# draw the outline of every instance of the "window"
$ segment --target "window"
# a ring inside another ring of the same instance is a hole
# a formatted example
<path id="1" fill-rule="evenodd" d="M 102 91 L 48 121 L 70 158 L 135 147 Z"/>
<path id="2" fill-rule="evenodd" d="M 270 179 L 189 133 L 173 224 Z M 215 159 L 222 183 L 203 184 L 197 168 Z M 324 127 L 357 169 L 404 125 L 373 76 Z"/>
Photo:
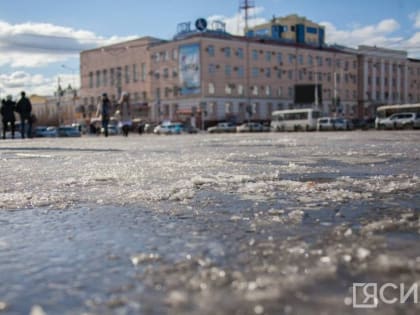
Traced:
<path id="1" fill-rule="evenodd" d="M 288 57 L 289 63 L 292 64 L 294 63 L 294 58 L 296 57 L 292 54 L 289 54 Z"/>
<path id="2" fill-rule="evenodd" d="M 237 55 L 239 59 L 243 59 L 244 57 L 244 52 L 242 48 L 238 48 L 236 52 L 236 56 Z"/>
<path id="3" fill-rule="evenodd" d="M 214 74 L 216 72 L 216 68 L 215 64 L 209 64 L 208 69 L 209 74 Z"/>
<path id="4" fill-rule="evenodd" d="M 137 82 L 138 80 L 137 66 L 138 65 L 134 64 L 132 66 L 132 72 L 133 82 Z"/>
<path id="5" fill-rule="evenodd" d="M 113 86 L 115 85 L 115 70 L 116 69 L 112 68 L 110 70 L 110 85 Z"/>
<path id="6" fill-rule="evenodd" d="M 231 65 L 226 65 L 225 68 L 225 75 L 229 77 L 230 77 L 232 72 L 232 68 Z"/>
<path id="7" fill-rule="evenodd" d="M 300 65 L 303 65 L 304 64 L 304 60 L 303 55 L 298 55 L 298 61 Z"/>
<path id="8" fill-rule="evenodd" d="M 164 94 L 167 99 L 169 97 L 170 89 L 167 87 L 165 87 Z"/>
<path id="9" fill-rule="evenodd" d="M 313 57 L 310 55 L 308 55 L 308 63 L 309 65 L 313 65 Z"/>
<path id="10" fill-rule="evenodd" d="M 272 77 L 271 76 L 271 68 L 266 68 L 265 71 L 265 76 L 268 78 Z"/>
<path id="11" fill-rule="evenodd" d="M 280 97 L 282 96 L 283 92 L 282 87 L 279 87 L 277 90 L 277 96 Z"/>
<path id="12" fill-rule="evenodd" d="M 280 79 L 282 78 L 282 70 L 277 70 L 277 78 Z"/>
<path id="13" fill-rule="evenodd" d="M 104 69 L 102 73 L 102 82 L 104 87 L 106 87 L 108 83 L 107 80 L 108 82 L 107 77 L 108 73 L 106 69 Z"/>
<path id="14" fill-rule="evenodd" d="M 244 95 L 244 89 L 243 85 L 238 84 L 237 89 L 237 90 L 238 95 L 242 95 L 240 96 Z"/>
<path id="15" fill-rule="evenodd" d="M 163 72 L 163 76 L 164 78 L 168 78 L 169 76 L 169 69 L 168 68 L 164 68 Z"/>
<path id="16" fill-rule="evenodd" d="M 225 104 L 225 113 L 227 114 L 231 114 L 233 111 L 233 104 L 229 102 Z"/>
<path id="17" fill-rule="evenodd" d="M 96 71 L 96 86 L 97 88 L 100 87 L 100 71 Z"/>
<path id="18" fill-rule="evenodd" d="M 332 62 L 331 58 L 326 58 L 326 62 L 328 67 L 331 67 L 332 63 Z"/>
<path id="19" fill-rule="evenodd" d="M 277 62 L 278 64 L 282 64 L 282 53 L 280 52 L 278 53 L 277 54 Z"/>
<path id="20" fill-rule="evenodd" d="M 174 78 L 178 77 L 178 72 L 176 68 L 175 68 L 173 69 L 172 70 L 172 77 Z"/>
<path id="21" fill-rule="evenodd" d="M 147 64 L 143 63 L 141 65 L 141 80 L 144 81 L 146 80 L 146 65 Z"/>
<path id="22" fill-rule="evenodd" d="M 298 73 L 299 80 L 303 80 L 303 75 L 304 75 L 302 70 L 299 70 Z"/>
<path id="23" fill-rule="evenodd" d="M 229 47 L 225 47 L 224 49 L 224 53 L 225 57 L 231 57 L 231 48 Z"/>
<path id="24" fill-rule="evenodd" d="M 253 87 L 252 85 L 252 95 L 258 96 L 259 92 L 258 94 L 258 86 L 254 85 Z"/>
<path id="25" fill-rule="evenodd" d="M 259 71 L 260 70 L 256 67 L 253 67 L 252 70 L 252 76 L 254 77 L 258 77 Z"/>
<path id="26" fill-rule="evenodd" d="M 237 68 L 237 73 L 238 77 L 243 77 L 244 75 L 244 67 L 241 66 Z"/>
<path id="27" fill-rule="evenodd" d="M 291 98 L 293 97 L 293 89 L 294 88 L 290 87 L 288 89 L 288 97 Z"/>
<path id="28" fill-rule="evenodd" d="M 256 50 L 252 50 L 252 59 L 254 60 L 258 60 L 258 51 Z"/>
<path id="29" fill-rule="evenodd" d="M 323 64 L 323 58 L 318 56 L 316 58 L 318 62 L 318 66 L 322 66 Z"/>
<path id="30" fill-rule="evenodd" d="M 229 95 L 232 93 L 232 88 L 230 84 L 226 84 L 225 87 L 225 93 Z"/>
<path id="31" fill-rule="evenodd" d="M 208 90 L 209 94 L 214 94 L 215 92 L 215 88 L 214 84 L 210 82 L 208 85 Z"/>
<path id="32" fill-rule="evenodd" d="M 307 33 L 313 34 L 317 34 L 317 28 L 313 27 L 307 27 L 306 32 L 307 30 Z"/>
<path id="33" fill-rule="evenodd" d="M 119 67 L 117 69 L 117 74 L 116 72 L 117 78 L 117 86 L 121 87 L 121 83 L 122 69 L 123 68 Z"/>
<path id="34" fill-rule="evenodd" d="M 94 81 L 93 78 L 93 72 L 89 72 L 89 88 L 93 88 L 93 84 L 94 86 L 93 81 Z"/>
<path id="35" fill-rule="evenodd" d="M 207 48 L 207 53 L 208 53 L 210 57 L 214 57 L 214 47 L 213 45 L 209 45 Z"/>
<path id="36" fill-rule="evenodd" d="M 288 70 L 288 78 L 289 80 L 293 80 L 293 70 Z"/>
<path id="37" fill-rule="evenodd" d="M 125 83 L 128 84 L 130 83 L 130 78 L 129 67 L 127 64 L 125 67 Z"/>
<path id="38" fill-rule="evenodd" d="M 268 62 L 272 61 L 271 60 L 271 54 L 272 56 L 271 52 L 267 51 L 266 53 L 265 51 L 265 60 Z"/>
<path id="39" fill-rule="evenodd" d="M 265 95 L 267 96 L 271 96 L 271 87 L 267 85 L 266 87 L 265 85 Z"/>
<path id="40" fill-rule="evenodd" d="M 176 49 L 175 48 L 172 52 L 172 58 L 173 60 L 177 60 L 178 54 L 178 50 Z"/>

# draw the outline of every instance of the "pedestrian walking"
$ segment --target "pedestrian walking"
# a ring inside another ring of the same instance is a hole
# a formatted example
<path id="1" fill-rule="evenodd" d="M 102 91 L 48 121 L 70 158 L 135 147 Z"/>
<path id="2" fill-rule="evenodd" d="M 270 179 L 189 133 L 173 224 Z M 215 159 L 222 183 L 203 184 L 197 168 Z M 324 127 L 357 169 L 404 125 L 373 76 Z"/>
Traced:
<path id="1" fill-rule="evenodd" d="M 16 112 L 18 112 L 20 116 L 21 132 L 21 137 L 25 139 L 25 122 L 27 122 L 28 126 L 27 131 L 26 133 L 28 138 L 32 137 L 32 121 L 31 117 L 32 109 L 32 105 L 30 101 L 26 96 L 25 92 L 23 91 L 22 90 L 20 100 L 17 102 L 16 107 Z"/>
<path id="2" fill-rule="evenodd" d="M 101 117 L 102 125 L 104 132 L 105 137 L 108 137 L 108 127 L 110 119 L 111 105 L 111 103 L 106 93 L 102 93 L 102 98 L 98 105 L 97 110 L 97 117 Z"/>
<path id="3" fill-rule="evenodd" d="M 129 130 L 132 124 L 131 115 L 131 111 L 129 99 L 129 96 L 127 92 L 123 92 L 119 101 L 118 104 L 117 104 L 120 118 L 119 125 L 123 132 L 123 135 L 127 137 L 128 135 Z"/>
<path id="4" fill-rule="evenodd" d="M 10 122 L 12 138 L 16 137 L 15 136 L 15 117 L 14 112 L 16 108 L 16 103 L 12 100 L 12 96 L 8 95 L 6 101 L 2 99 L 1 113 L 2 117 L 3 129 L 3 139 L 7 138 L 6 137 L 6 132 L 9 124 Z"/>

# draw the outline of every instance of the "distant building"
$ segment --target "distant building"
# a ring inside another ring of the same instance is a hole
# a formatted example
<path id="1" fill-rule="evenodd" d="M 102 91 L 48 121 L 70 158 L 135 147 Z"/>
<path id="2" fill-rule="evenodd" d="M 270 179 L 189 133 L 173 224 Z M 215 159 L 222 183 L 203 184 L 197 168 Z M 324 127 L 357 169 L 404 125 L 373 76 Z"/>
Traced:
<path id="1" fill-rule="evenodd" d="M 54 96 L 47 96 L 31 95 L 30 98 L 32 106 L 32 112 L 36 117 L 36 124 L 41 125 L 57 125 L 58 123 L 63 124 L 71 124 L 77 120 L 77 108 L 76 104 L 78 103 L 77 91 L 73 89 L 70 86 L 65 89 L 57 91 Z"/>
<path id="2" fill-rule="evenodd" d="M 169 41 L 148 37 L 81 52 L 81 105 L 85 110 L 85 116 L 89 119 L 94 113 L 101 94 L 106 92 L 115 103 L 123 90 L 128 92 L 133 106 L 133 117 L 156 122 L 167 120 L 195 121 L 199 127 L 207 127 L 221 121 L 232 121 L 238 123 L 248 120 L 270 121 L 272 111 L 279 109 L 317 107 L 326 115 L 354 118 L 373 117 L 379 104 L 419 102 L 420 64 L 419 60 L 407 59 L 407 52 L 363 46 L 355 49 L 339 46 L 331 46 L 324 44 L 324 28 L 304 18 L 293 15 L 283 18 L 275 18 L 269 23 L 252 28 L 247 36 L 234 36 L 226 32 L 222 22 L 214 22 L 208 27 L 201 20 L 197 29 L 191 29 L 190 23 L 181 23 L 174 39 Z M 280 38 L 272 31 L 281 26 L 283 30 Z"/>
<path id="3" fill-rule="evenodd" d="M 311 21 L 304 17 L 295 14 L 293 15 L 289 15 L 285 17 L 275 17 L 268 23 L 258 25 L 249 29 L 246 35 L 250 37 L 263 38 L 267 38 L 275 40 L 280 40 L 292 43 L 312 45 L 320 47 L 325 46 L 325 27 Z"/>

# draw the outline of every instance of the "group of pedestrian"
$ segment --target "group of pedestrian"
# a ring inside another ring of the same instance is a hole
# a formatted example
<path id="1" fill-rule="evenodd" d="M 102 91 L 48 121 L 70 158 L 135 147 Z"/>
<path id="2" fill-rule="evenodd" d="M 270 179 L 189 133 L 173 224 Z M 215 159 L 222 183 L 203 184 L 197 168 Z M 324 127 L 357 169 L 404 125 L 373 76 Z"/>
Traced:
<path id="1" fill-rule="evenodd" d="M 124 136 L 127 137 L 132 124 L 131 117 L 131 108 L 129 99 L 129 95 L 127 92 L 123 92 L 120 99 L 116 105 L 115 111 L 115 115 L 119 121 L 119 126 L 122 131 Z M 101 117 L 102 125 L 104 132 L 105 137 L 108 137 L 108 128 L 111 116 L 112 108 L 111 102 L 108 97 L 107 93 L 103 93 L 101 100 L 98 105 L 97 110 L 97 117 Z"/>
<path id="2" fill-rule="evenodd" d="M 16 124 L 15 112 L 19 114 L 20 119 L 21 137 L 25 139 L 25 131 L 28 138 L 32 136 L 32 121 L 33 123 L 32 114 L 32 105 L 30 101 L 26 96 L 26 94 L 23 90 L 21 93 L 21 98 L 17 102 L 13 101 L 12 95 L 7 95 L 6 100 L 2 99 L 1 104 L 0 112 L 2 117 L 3 131 L 2 136 L 4 140 L 6 137 L 6 132 L 10 123 L 12 139 L 15 137 L 15 122 Z M 28 127 L 26 130 L 26 122 Z"/>

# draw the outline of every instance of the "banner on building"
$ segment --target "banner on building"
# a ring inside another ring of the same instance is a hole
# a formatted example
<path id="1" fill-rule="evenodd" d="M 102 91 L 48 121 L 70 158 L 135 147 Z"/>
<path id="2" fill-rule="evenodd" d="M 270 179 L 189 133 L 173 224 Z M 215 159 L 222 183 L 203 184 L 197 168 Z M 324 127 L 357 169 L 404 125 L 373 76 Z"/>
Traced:
<path id="1" fill-rule="evenodd" d="M 200 48 L 199 44 L 193 44 L 189 45 L 180 46 L 179 51 L 179 75 L 181 90 L 182 95 L 186 95 L 199 94 L 201 90 L 200 89 Z"/>

